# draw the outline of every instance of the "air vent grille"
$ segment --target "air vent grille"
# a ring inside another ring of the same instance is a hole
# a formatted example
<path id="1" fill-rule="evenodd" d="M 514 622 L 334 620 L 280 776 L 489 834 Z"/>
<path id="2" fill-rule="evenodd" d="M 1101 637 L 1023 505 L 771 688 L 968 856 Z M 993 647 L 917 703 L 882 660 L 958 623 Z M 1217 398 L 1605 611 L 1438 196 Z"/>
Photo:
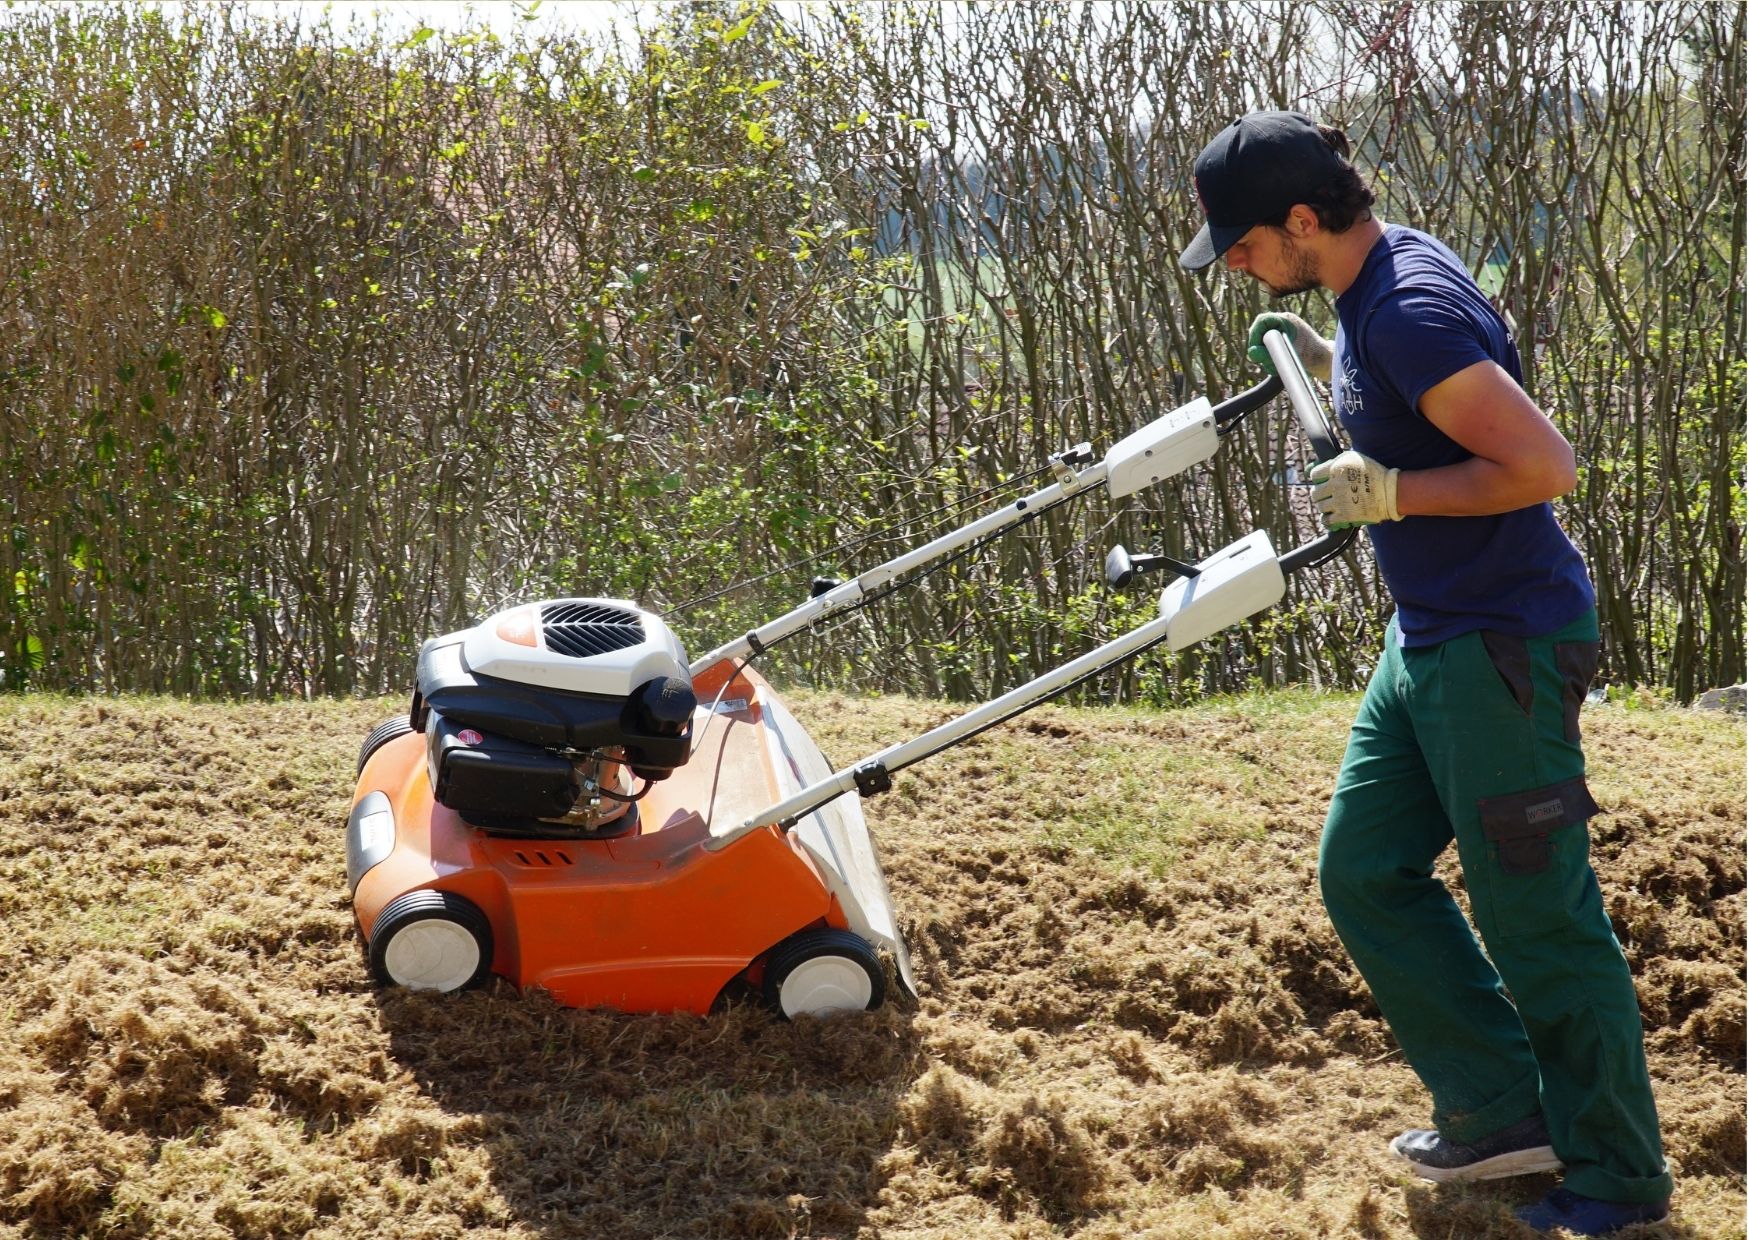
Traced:
<path id="1" fill-rule="evenodd" d="M 513 854 L 519 864 L 534 868 L 547 868 L 557 866 L 569 866 L 573 864 L 573 859 L 569 854 L 561 850 L 533 850 L 529 851 L 517 850 Z"/>
<path id="2" fill-rule="evenodd" d="M 546 647 L 552 652 L 575 658 L 587 658 L 636 646 L 645 640 L 644 628 L 638 615 L 622 608 L 592 603 L 567 603 L 548 603 L 542 607 L 541 618 Z"/>

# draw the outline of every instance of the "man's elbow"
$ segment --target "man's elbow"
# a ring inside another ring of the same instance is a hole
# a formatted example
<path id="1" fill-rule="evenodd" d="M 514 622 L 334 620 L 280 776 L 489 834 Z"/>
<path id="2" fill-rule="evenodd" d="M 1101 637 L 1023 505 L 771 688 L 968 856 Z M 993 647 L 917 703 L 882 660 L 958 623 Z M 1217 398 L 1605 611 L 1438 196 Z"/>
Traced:
<path id="1" fill-rule="evenodd" d="M 1562 438 L 1558 450 L 1549 452 L 1542 461 L 1541 482 L 1542 497 L 1549 501 L 1560 498 L 1575 489 L 1578 482 L 1575 455 L 1569 444 Z"/>

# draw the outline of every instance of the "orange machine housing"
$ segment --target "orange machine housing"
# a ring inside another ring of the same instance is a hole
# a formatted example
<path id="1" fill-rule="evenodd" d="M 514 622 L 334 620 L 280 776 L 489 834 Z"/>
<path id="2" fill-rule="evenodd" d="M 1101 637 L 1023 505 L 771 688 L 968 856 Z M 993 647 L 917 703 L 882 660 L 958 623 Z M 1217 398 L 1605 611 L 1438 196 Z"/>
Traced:
<path id="1" fill-rule="evenodd" d="M 737 821 L 781 798 L 762 706 L 772 690 L 760 676 L 724 660 L 693 679 L 700 701 L 719 703 L 700 725 L 690 761 L 643 796 L 635 830 L 611 839 L 523 839 L 488 833 L 432 799 L 423 734 L 401 735 L 371 754 L 361 773 L 354 804 L 375 790 L 387 796 L 394 814 L 394 848 L 360 878 L 353 901 L 360 931 L 368 943 L 378 914 L 392 899 L 421 888 L 454 892 L 478 904 L 494 926 L 492 971 L 522 988 L 542 987 L 564 1005 L 638 1011 L 708 1011 L 731 979 L 756 969 L 764 952 L 810 926 L 846 927 L 846 916 L 805 850 L 776 826 L 756 830 L 716 852 L 704 847 L 712 821 Z"/>

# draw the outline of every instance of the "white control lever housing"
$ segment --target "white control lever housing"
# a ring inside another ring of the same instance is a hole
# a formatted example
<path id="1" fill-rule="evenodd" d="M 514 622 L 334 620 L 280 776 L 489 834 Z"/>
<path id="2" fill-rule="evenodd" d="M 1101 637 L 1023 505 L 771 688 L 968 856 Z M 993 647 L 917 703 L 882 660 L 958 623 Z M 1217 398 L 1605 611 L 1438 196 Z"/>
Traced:
<path id="1" fill-rule="evenodd" d="M 1196 576 L 1178 578 L 1163 590 L 1159 599 L 1159 617 L 1166 622 L 1166 642 L 1173 651 L 1182 650 L 1280 601 L 1285 592 L 1285 576 L 1266 533 L 1259 530 L 1199 563 Z"/>
<path id="2" fill-rule="evenodd" d="M 1112 499 L 1130 495 L 1210 459 L 1218 451 L 1219 439 L 1212 407 L 1207 397 L 1200 397 L 1139 429 L 1114 445 L 1106 454 L 1107 490 Z"/>

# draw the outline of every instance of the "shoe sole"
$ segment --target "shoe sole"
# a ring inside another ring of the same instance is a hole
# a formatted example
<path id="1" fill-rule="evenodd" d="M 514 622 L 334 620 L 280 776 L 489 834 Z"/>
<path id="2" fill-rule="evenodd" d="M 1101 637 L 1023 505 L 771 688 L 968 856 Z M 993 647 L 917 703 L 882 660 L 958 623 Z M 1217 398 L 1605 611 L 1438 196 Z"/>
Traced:
<path id="1" fill-rule="evenodd" d="M 1437 1183 L 1454 1183 L 1491 1180 L 1561 1170 L 1564 1165 L 1549 1144 L 1510 1152 L 1458 1167 L 1442 1168 L 1420 1163 L 1400 1151 L 1398 1138 L 1391 1142 L 1391 1152 L 1408 1163 L 1418 1177 Z"/>

